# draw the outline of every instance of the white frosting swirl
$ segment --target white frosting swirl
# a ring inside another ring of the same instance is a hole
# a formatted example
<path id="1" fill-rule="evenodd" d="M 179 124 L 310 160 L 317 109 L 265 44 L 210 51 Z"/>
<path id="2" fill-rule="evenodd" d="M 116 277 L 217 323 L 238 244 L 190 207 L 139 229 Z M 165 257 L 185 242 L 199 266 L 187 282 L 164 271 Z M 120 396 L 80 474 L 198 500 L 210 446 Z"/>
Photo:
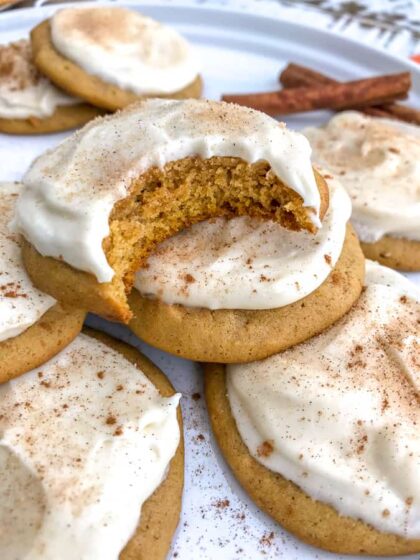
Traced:
<path id="1" fill-rule="evenodd" d="M 397 273 L 368 261 L 366 287 L 359 300 L 345 317 L 324 333 L 287 351 L 258 362 L 227 366 L 227 387 L 231 409 L 243 441 L 257 461 L 295 483 L 313 499 L 331 504 L 340 514 L 361 519 L 381 531 L 393 533 L 409 538 L 420 538 L 420 437 L 419 433 L 420 411 L 418 398 L 420 387 L 419 355 L 420 351 L 420 293 L 412 283 Z"/>
<path id="2" fill-rule="evenodd" d="M 32 117 L 43 118 L 50 117 L 59 106 L 73 105 L 80 103 L 79 99 L 69 96 L 57 88 L 48 80 L 39 74 L 32 62 L 29 42 L 25 39 L 9 45 L 0 45 L 0 118 L 11 119 L 24 119 Z"/>
<path id="3" fill-rule="evenodd" d="M 198 65 L 194 52 L 189 44 L 177 31 L 135 11 L 113 6 L 67 8 L 57 11 L 51 19 L 51 36 L 55 49 L 88 73 L 139 95 L 168 94 L 181 90 L 194 81 L 198 74 Z"/>
<path id="4" fill-rule="evenodd" d="M 15 183 L 0 183 L 0 342 L 18 335 L 38 321 L 44 313 L 56 303 L 54 299 L 48 295 L 41 292 L 34 287 L 26 272 L 22 261 L 19 235 L 11 232 L 9 228 L 9 223 L 13 216 L 15 205 L 21 186 Z"/>
<path id="5" fill-rule="evenodd" d="M 361 240 L 368 243 L 376 242 L 386 235 L 420 241 L 420 127 L 393 120 L 365 116 L 360 113 L 350 111 L 337 114 L 324 128 L 308 128 L 303 131 L 311 143 L 314 160 L 327 167 L 338 176 L 349 193 L 353 204 L 352 222 Z"/>
<path id="6" fill-rule="evenodd" d="M 313 208 L 316 214 L 309 210 L 315 224 L 321 226 L 319 219 L 320 196 L 311 166 L 309 142 L 301 135 L 293 132 L 267 115 L 251 109 L 221 102 L 198 100 L 173 101 L 153 99 L 141 102 L 112 116 L 94 120 L 35 161 L 23 179 L 24 188 L 17 205 L 16 226 L 42 255 L 60 258 L 77 269 L 92 273 L 101 282 L 109 282 L 114 274 L 103 251 L 102 243 L 109 233 L 109 217 L 115 203 L 129 194 L 131 181 L 152 166 L 162 167 L 168 162 L 191 156 L 206 158 L 217 156 L 239 157 L 250 163 L 265 159 L 282 181 L 302 196 L 305 206 Z"/>
<path id="7" fill-rule="evenodd" d="M 1 559 L 38 560 L 116 560 L 137 527 L 142 505 L 164 479 L 168 465 L 178 446 L 180 434 L 176 411 L 180 395 L 163 399 L 145 375 L 119 353 L 100 342 L 80 334 L 66 349 L 41 367 L 0 386 L 0 521 L 0 555 Z"/>
<path id="8" fill-rule="evenodd" d="M 351 213 L 350 199 L 340 184 L 329 175 L 324 173 L 330 192 L 330 205 L 323 221 L 323 227 L 314 235 L 304 231 L 296 232 L 288 230 L 275 223 L 244 217 L 228 220 L 221 218 L 196 224 L 162 243 L 148 259 L 147 266 L 136 274 L 135 286 L 139 292 L 148 297 L 157 297 L 166 303 L 211 309 L 269 309 L 284 306 L 303 298 L 318 288 L 330 273 L 341 253 L 348 221 Z"/>

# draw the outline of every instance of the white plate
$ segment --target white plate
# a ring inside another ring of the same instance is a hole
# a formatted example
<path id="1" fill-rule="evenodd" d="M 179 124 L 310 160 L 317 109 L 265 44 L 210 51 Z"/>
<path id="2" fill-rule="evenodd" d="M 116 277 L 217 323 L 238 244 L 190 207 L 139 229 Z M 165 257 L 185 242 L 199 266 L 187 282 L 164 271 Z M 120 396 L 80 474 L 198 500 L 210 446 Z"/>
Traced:
<path id="1" fill-rule="evenodd" d="M 207 97 L 218 98 L 222 92 L 258 91 L 277 87 L 279 70 L 290 60 L 317 68 L 339 79 L 355 79 L 363 76 L 408 70 L 412 72 L 414 89 L 410 99 L 413 104 L 420 105 L 420 71 L 414 64 L 333 34 L 294 24 L 219 7 L 199 6 L 154 2 L 122 2 L 177 28 L 195 44 L 201 59 Z M 195 392 L 203 395 L 201 371 L 198 365 L 176 358 L 147 346 L 123 328 L 91 316 L 89 323 L 137 346 L 155 362 L 169 376 L 176 388 L 184 394 L 183 405 L 185 425 L 186 460 L 186 479 L 182 516 L 170 558 L 185 560 L 254 560 L 260 558 L 294 560 L 334 559 L 355 558 L 329 554 L 304 545 L 292 537 L 257 509 L 241 489 L 218 451 L 208 424 L 203 398 L 195 400 L 191 397 Z M 0 180 L 18 180 L 34 157 L 63 138 L 65 133 L 32 138 L 0 135 Z M 50 6 L 0 15 L 0 39 L 2 43 L 25 36 L 32 27 L 58 8 Z M 327 113 L 313 113 L 286 120 L 290 125 L 297 128 L 325 120 Z"/>

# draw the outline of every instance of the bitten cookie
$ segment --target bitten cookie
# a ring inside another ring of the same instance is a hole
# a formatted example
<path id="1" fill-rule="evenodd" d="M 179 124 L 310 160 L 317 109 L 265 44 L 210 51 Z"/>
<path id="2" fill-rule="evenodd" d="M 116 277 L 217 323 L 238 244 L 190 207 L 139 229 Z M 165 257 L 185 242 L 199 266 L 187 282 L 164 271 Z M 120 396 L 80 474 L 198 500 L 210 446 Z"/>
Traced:
<path id="1" fill-rule="evenodd" d="M 58 89 L 47 79 L 38 72 L 32 61 L 31 47 L 27 40 L 21 40 L 7 45 L 0 45 L 0 132 L 12 134 L 39 134 L 56 132 L 78 127 L 83 125 L 93 118 L 105 112 L 69 95 Z"/>
<path id="2" fill-rule="evenodd" d="M 367 258 L 374 259 L 385 265 L 401 270 L 410 271 L 420 271 L 420 177 L 418 169 L 420 158 L 420 127 L 397 121 L 367 116 L 356 112 L 345 112 L 336 116 L 323 128 L 310 128 L 303 131 L 312 144 L 314 160 L 326 166 L 339 177 L 352 199 L 353 207 L 352 222 L 360 239 L 362 248 Z"/>
<path id="3" fill-rule="evenodd" d="M 274 221 L 289 229 L 316 232 L 328 207 L 328 189 L 322 176 L 311 168 L 309 145 L 304 137 L 291 131 L 263 113 L 221 102 L 195 100 L 173 101 L 155 99 L 141 102 L 112 116 L 94 121 L 36 160 L 24 178 L 24 191 L 17 204 L 16 225 L 26 240 L 23 250 L 25 265 L 35 285 L 63 302 L 79 305 L 108 318 L 127 322 L 132 317 L 126 297 L 132 288 L 135 274 L 159 242 L 195 223 L 211 217 L 248 215 Z"/>
<path id="4" fill-rule="evenodd" d="M 21 255 L 21 237 L 11 231 L 9 225 L 13 215 L 16 200 L 21 186 L 15 183 L 0 183 L 0 383 L 7 381 L 45 362 L 70 343 L 81 330 L 85 314 L 82 310 L 64 307 L 51 297 L 35 288 L 29 278 L 24 268 Z"/>
<path id="5" fill-rule="evenodd" d="M 340 184 L 326 173 L 330 204 L 323 221 L 323 227 L 314 235 L 307 232 L 294 232 L 277 225 L 247 218 L 238 218 L 228 221 L 220 219 L 198 224 L 161 244 L 149 258 L 147 264 L 136 276 L 135 287 L 128 300 L 134 315 L 129 326 L 141 338 L 156 347 L 176 355 L 197 361 L 227 363 L 246 362 L 263 358 L 288 348 L 321 332 L 345 314 L 357 299 L 362 289 L 364 274 L 364 257 L 351 225 L 346 226 L 351 210 L 350 200 Z"/>
<path id="6" fill-rule="evenodd" d="M 114 111 L 146 97 L 157 97 L 177 99 L 200 98 L 202 90 L 202 80 L 198 73 L 198 65 L 192 47 L 175 30 L 137 12 L 114 6 L 68 8 L 57 11 L 50 19 L 39 24 L 31 33 L 31 38 L 35 65 L 53 82 L 66 91 L 99 107 Z"/>
<path id="7" fill-rule="evenodd" d="M 365 291 L 349 313 L 326 332 L 292 349 L 262 361 L 231 366 L 206 365 L 205 393 L 213 430 L 222 451 L 238 480 L 259 506 L 287 529 L 307 543 L 333 552 L 349 554 L 394 555 L 420 552 L 420 492 L 418 469 L 420 457 L 418 383 L 415 375 L 419 344 L 418 318 L 420 314 L 419 294 L 409 281 L 389 269 L 368 261 Z"/>
<path id="8" fill-rule="evenodd" d="M 0 511 L 5 507 L 0 545 L 0 557 L 20 558 L 29 555 L 34 558 L 56 557 L 65 558 L 93 558 L 131 560 L 165 560 L 180 515 L 183 481 L 183 449 L 179 400 L 167 378 L 146 358 L 133 348 L 99 333 L 85 331 L 57 356 L 42 366 L 0 387 L 0 465 L 3 474 L 0 481 Z M 25 503 L 24 516 L 20 506 Z"/>

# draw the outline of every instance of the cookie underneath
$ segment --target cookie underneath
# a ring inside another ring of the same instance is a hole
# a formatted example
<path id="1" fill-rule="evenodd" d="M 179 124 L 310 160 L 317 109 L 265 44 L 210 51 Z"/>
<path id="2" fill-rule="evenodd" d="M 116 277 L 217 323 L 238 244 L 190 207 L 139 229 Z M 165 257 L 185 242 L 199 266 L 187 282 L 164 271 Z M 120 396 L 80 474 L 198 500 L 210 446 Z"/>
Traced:
<path id="1" fill-rule="evenodd" d="M 31 40 L 34 62 L 40 72 L 46 76 L 59 87 L 73 95 L 79 97 L 96 106 L 112 111 L 123 108 L 132 103 L 146 97 L 158 97 L 176 99 L 200 98 L 203 87 L 201 76 L 197 76 L 193 82 L 181 90 L 166 95 L 140 96 L 132 92 L 106 82 L 95 76 L 88 74 L 79 66 L 63 56 L 55 49 L 51 39 L 50 24 L 47 19 L 34 28 L 31 33 Z"/>
<path id="2" fill-rule="evenodd" d="M 366 258 L 376 261 L 391 268 L 403 271 L 414 272 L 420 271 L 420 241 L 410 240 L 402 238 L 397 238 L 389 236 L 385 236 L 375 243 L 367 243 L 361 242 L 361 246 Z"/>
<path id="3" fill-rule="evenodd" d="M 380 555 L 390 556 L 420 552 L 420 540 L 408 540 L 392 534 L 381 533 L 359 520 L 340 515 L 337 511 L 327 504 L 313 500 L 296 485 L 279 474 L 273 472 L 256 461 L 249 453 L 237 429 L 226 393 L 225 368 L 221 365 L 207 365 L 205 379 L 205 396 L 213 431 L 222 452 L 237 479 L 258 506 L 286 529 L 306 543 L 332 552 L 345 554 Z"/>
<path id="4" fill-rule="evenodd" d="M 82 126 L 94 118 L 106 112 L 86 103 L 79 104 L 66 106 L 58 106 L 51 116 L 43 118 L 35 117 L 31 117 L 23 119 L 12 119 L 0 118 L 0 132 L 9 134 L 20 135 L 31 135 L 51 133 L 68 130 Z"/>
<path id="5" fill-rule="evenodd" d="M 4 383 L 41 365 L 67 346 L 81 331 L 86 312 L 76 309 L 65 309 L 58 303 L 51 308 L 35 323 L 19 335 L 0 342 L 0 383 Z"/>
<path id="6" fill-rule="evenodd" d="M 135 334 L 150 344 L 175 355 L 196 361 L 228 363 L 248 362 L 262 359 L 295 345 L 323 331 L 345 314 L 357 299 L 362 289 L 364 274 L 364 258 L 354 231 L 349 224 L 341 255 L 334 269 L 319 288 L 301 300 L 280 308 L 264 310 L 213 310 L 166 304 L 156 299 L 144 298 L 136 289 L 130 294 L 129 302 L 134 316 L 129 325 Z"/>

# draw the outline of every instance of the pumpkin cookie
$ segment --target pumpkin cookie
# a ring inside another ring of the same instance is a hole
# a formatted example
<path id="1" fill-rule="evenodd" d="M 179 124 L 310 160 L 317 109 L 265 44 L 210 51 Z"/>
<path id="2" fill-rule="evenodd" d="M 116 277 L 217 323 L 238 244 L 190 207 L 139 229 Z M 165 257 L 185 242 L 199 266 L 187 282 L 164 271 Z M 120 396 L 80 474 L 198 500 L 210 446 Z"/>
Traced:
<path id="1" fill-rule="evenodd" d="M 83 311 L 64 307 L 48 295 L 41 292 L 33 286 L 23 266 L 19 235 L 10 231 L 9 224 L 12 218 L 15 204 L 21 186 L 15 183 L 0 183 L 0 379 L 2 383 L 40 365 L 49 359 L 71 342 L 81 329 L 85 315 Z"/>
<path id="2" fill-rule="evenodd" d="M 57 356 L 42 366 L 0 387 L 0 464 L 3 475 L 0 481 L 0 507 L 3 523 L 0 539 L 0 554 L 1 558 L 43 557 L 68 557 L 69 546 L 73 558 L 119 558 L 123 560 L 165 560 L 180 515 L 183 481 L 183 449 L 179 400 L 167 378 L 146 358 L 133 348 L 99 333 L 88 331 L 79 336 Z M 25 505 L 23 516 L 21 504 Z"/>
<path id="3" fill-rule="evenodd" d="M 420 159 L 420 127 L 393 120 L 371 117 L 352 111 L 338 114 L 323 128 L 310 128 L 303 131 L 310 141 L 313 149 L 314 160 L 326 166 L 339 177 L 352 198 L 353 208 L 352 222 L 361 241 L 362 248 L 366 256 L 396 269 L 408 271 L 420 271 L 420 178 L 418 170 L 418 163 Z"/>
<path id="4" fill-rule="evenodd" d="M 25 265 L 36 286 L 64 302 L 80 306 L 109 318 L 127 322 L 132 316 L 125 296 L 131 291 L 135 274 L 159 242 L 195 223 L 212 217 L 248 215 L 274 221 L 292 230 L 304 229 L 315 233 L 328 207 L 328 189 L 322 176 L 311 168 L 309 146 L 305 138 L 262 113 L 234 105 L 211 101 L 146 100 L 109 117 L 97 119 L 36 160 L 24 178 L 24 191 L 17 204 L 16 226 L 26 239 L 23 250 Z"/>
<path id="5" fill-rule="evenodd" d="M 415 272 L 420 271 L 420 241 L 399 238 L 388 236 L 384 236 L 379 241 L 372 243 L 365 243 L 361 242 L 361 246 L 364 253 L 367 258 L 377 261 L 386 266 L 399 270 Z"/>
<path id="6" fill-rule="evenodd" d="M 418 388 L 415 372 L 419 343 L 418 319 L 420 311 L 419 294 L 408 280 L 390 270 L 368 261 L 365 291 L 349 313 L 326 332 L 294 348 L 259 362 L 226 366 L 206 365 L 205 391 L 212 427 L 223 454 L 240 482 L 259 506 L 288 530 L 307 543 L 333 552 L 349 554 L 392 555 L 420 552 L 420 487 L 418 481 L 418 464 L 420 457 Z"/>
<path id="7" fill-rule="evenodd" d="M 53 82 L 66 91 L 99 107 L 114 111 L 146 97 L 157 97 L 177 99 L 200 98 L 202 90 L 202 81 L 198 73 L 198 65 L 193 51 L 188 42 L 174 30 L 135 11 L 113 6 L 67 8 L 57 11 L 50 19 L 39 24 L 31 33 L 31 38 L 35 65 Z"/>
<path id="8" fill-rule="evenodd" d="M 244 362 L 261 359 L 290 347 L 322 331 L 345 314 L 359 296 L 362 287 L 364 272 L 364 258 L 357 239 L 350 225 L 345 228 L 351 212 L 350 200 L 340 184 L 326 173 L 326 181 L 330 188 L 330 205 L 323 221 L 323 226 L 315 236 L 307 232 L 293 232 L 274 224 L 247 218 L 238 218 L 228 221 L 221 219 L 198 224 L 165 242 L 149 257 L 147 266 L 139 271 L 129 301 L 134 316 L 129 326 L 137 335 L 152 345 L 176 355 L 197 361 L 229 363 Z"/>
<path id="9" fill-rule="evenodd" d="M 21 40 L 7 45 L 0 45 L 0 132 L 12 134 L 40 134 L 61 131 L 81 126 L 104 112 L 75 98 L 58 89 L 38 72 L 32 61 L 31 49 L 28 40 Z"/>

